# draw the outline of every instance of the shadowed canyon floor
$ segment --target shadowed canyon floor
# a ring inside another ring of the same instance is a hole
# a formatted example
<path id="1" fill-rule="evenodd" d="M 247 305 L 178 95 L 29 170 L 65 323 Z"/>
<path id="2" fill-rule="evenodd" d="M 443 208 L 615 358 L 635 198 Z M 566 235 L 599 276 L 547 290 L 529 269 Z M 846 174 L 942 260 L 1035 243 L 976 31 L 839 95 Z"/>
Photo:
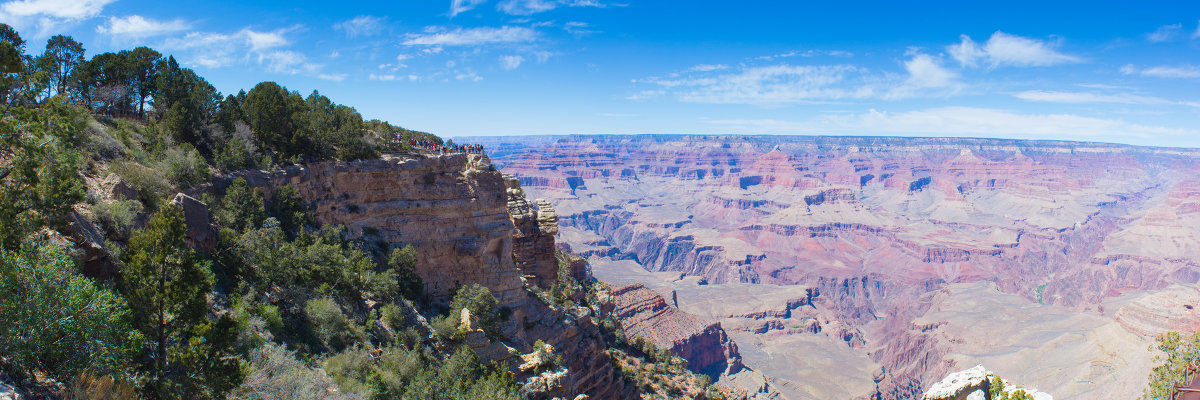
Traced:
<path id="1" fill-rule="evenodd" d="M 531 198 L 544 198 L 556 207 L 561 228 L 558 240 L 589 259 L 598 278 L 615 283 L 643 283 L 686 312 L 720 322 L 739 347 L 746 371 L 725 379 L 756 392 L 764 386 L 785 398 L 913 398 L 950 372 L 978 364 L 1060 398 L 1132 398 L 1141 393 L 1150 366 L 1148 346 L 1157 332 L 1200 325 L 1192 310 L 1200 296 L 1192 286 L 1200 277 L 1200 152 L 1091 143 L 964 139 L 700 136 L 571 136 L 465 139 L 485 144 L 493 161 L 503 172 L 515 175 Z"/>

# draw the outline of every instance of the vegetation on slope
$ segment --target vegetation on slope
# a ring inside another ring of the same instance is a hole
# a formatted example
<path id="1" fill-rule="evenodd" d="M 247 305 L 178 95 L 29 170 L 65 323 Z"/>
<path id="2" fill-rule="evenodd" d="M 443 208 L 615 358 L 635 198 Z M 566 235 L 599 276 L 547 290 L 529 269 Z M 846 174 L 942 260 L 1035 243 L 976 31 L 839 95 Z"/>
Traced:
<path id="1" fill-rule="evenodd" d="M 0 247 L 0 381 L 37 397 L 65 398 L 239 399 L 324 398 L 339 394 L 368 399 L 509 399 L 521 396 L 517 377 L 506 367 L 485 363 L 467 346 L 457 310 L 468 309 L 490 338 L 500 338 L 504 317 L 489 289 L 476 285 L 460 288 L 448 309 L 430 305 L 414 267 L 418 254 L 410 247 L 383 249 L 346 239 L 340 226 L 317 226 L 293 187 L 276 188 L 270 200 L 238 178 L 221 194 L 204 197 L 220 230 L 214 252 L 201 252 L 185 243 L 184 213 L 170 196 L 223 172 L 326 160 L 353 160 L 405 149 L 409 140 L 442 143 L 436 136 L 362 118 L 353 108 L 336 104 L 315 91 L 306 97 L 271 82 L 260 83 L 247 92 L 224 96 L 194 72 L 146 47 L 85 58 L 84 46 L 67 36 L 54 36 L 41 54 L 26 54 L 28 46 L 10 26 L 0 24 Z M 77 261 L 82 251 L 65 238 L 82 224 L 99 227 L 103 250 L 118 271 L 84 273 Z M 572 293 L 586 285 L 564 280 L 551 301 L 587 306 L 587 300 Z M 564 364 L 545 343 L 534 346 L 545 363 L 535 373 Z"/>

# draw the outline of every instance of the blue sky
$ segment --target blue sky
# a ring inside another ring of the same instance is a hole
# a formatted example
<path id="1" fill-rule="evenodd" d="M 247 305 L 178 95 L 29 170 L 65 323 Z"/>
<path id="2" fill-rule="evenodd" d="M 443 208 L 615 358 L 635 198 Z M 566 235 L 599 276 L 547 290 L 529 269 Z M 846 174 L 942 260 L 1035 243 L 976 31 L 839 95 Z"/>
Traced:
<path id="1" fill-rule="evenodd" d="M 0 21 L 14 25 L 38 52 L 50 34 L 65 33 L 84 43 L 89 55 L 144 45 L 172 54 L 227 94 L 270 79 L 307 95 L 314 89 L 371 117 L 445 136 L 599 133 L 805 134 L 992 137 L 1102 141 L 1148 145 L 1200 147 L 1200 2 L 994 2 L 932 1 L 910 2 L 682 2 L 623 0 L 475 0 L 366 2 L 266 1 L 261 2 L 101 0 L 14 0 L 0 3 Z"/>

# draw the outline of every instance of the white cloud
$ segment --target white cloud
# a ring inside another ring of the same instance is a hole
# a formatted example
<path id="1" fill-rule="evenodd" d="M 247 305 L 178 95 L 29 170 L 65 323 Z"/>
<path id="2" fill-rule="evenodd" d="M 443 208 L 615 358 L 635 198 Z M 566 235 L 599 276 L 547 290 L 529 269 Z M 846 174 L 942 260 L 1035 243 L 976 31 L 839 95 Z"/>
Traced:
<path id="1" fill-rule="evenodd" d="M 553 53 L 548 51 L 538 51 L 533 53 L 538 63 L 543 63 L 549 60 L 549 58 L 553 56 Z"/>
<path id="2" fill-rule="evenodd" d="M 403 43 L 410 46 L 418 45 L 429 46 L 471 46 L 495 43 L 531 42 L 538 38 L 537 32 L 529 28 L 504 26 L 499 28 L 484 27 L 464 29 L 460 28 L 450 31 L 440 31 L 435 27 L 427 28 L 427 32 L 423 34 L 409 34 L 407 38 Z"/>
<path id="3" fill-rule="evenodd" d="M 505 70 L 512 70 L 518 68 L 524 60 L 523 56 L 517 55 L 506 55 L 500 57 L 501 68 Z"/>
<path id="4" fill-rule="evenodd" d="M 1153 32 L 1146 35 L 1148 41 L 1155 43 L 1171 40 L 1182 31 L 1182 24 L 1175 24 L 1171 25 L 1166 25 L 1158 28 Z"/>
<path id="5" fill-rule="evenodd" d="M 1192 33 L 1191 38 L 1195 39 L 1196 38 L 1200 38 L 1200 25 L 1198 25 L 1197 30 Z"/>
<path id="6" fill-rule="evenodd" d="M 1006 110 L 965 107 L 944 107 L 930 109 L 895 113 L 881 112 L 872 110 L 864 114 L 826 117 L 827 126 L 871 132 L 882 132 L 945 136 L 974 136 L 1030 138 L 1098 137 L 1127 138 L 1133 137 L 1142 138 L 1196 134 L 1196 131 L 1127 123 L 1118 119 L 1107 119 L 1064 114 L 1022 114 Z"/>
<path id="7" fill-rule="evenodd" d="M 870 97 L 876 93 L 869 87 L 848 88 L 843 85 L 847 75 L 858 72 L 857 67 L 845 65 L 797 66 L 787 65 L 775 65 L 745 68 L 735 72 L 714 76 L 700 76 L 675 79 L 653 79 L 646 82 L 672 90 L 682 101 L 702 103 L 731 104 L 779 105 L 792 103 Z"/>
<path id="8" fill-rule="evenodd" d="M 348 38 L 354 38 L 358 36 L 373 36 L 382 32 L 386 27 L 386 18 L 378 17 L 367 15 L 361 15 L 349 20 L 333 25 L 333 29 L 345 31 Z"/>
<path id="9" fill-rule="evenodd" d="M 319 79 L 332 81 L 339 82 L 343 81 L 348 75 L 343 73 L 337 74 L 319 74 L 317 75 Z"/>
<path id="10" fill-rule="evenodd" d="M 687 72 L 705 72 L 721 70 L 728 69 L 729 67 L 723 64 L 698 64 L 684 71 Z"/>
<path id="11" fill-rule="evenodd" d="M 1162 78 L 1200 78 L 1200 67 L 1192 65 L 1166 66 L 1158 66 L 1141 69 L 1131 64 L 1120 67 L 1120 72 L 1126 75 L 1132 75 L 1139 74 L 1143 76 Z"/>
<path id="12" fill-rule="evenodd" d="M 258 65 L 267 71 L 277 73 L 309 76 L 332 81 L 342 81 L 348 75 L 324 71 L 325 65 L 315 62 L 303 53 L 285 48 L 292 42 L 287 38 L 288 32 L 299 29 L 299 26 L 271 31 L 258 31 L 248 28 L 227 34 L 208 32 L 192 32 L 182 37 L 170 38 L 163 42 L 162 48 L 176 54 L 183 63 L 197 65 L 209 68 L 220 68 L 240 64 Z"/>
<path id="13" fill-rule="evenodd" d="M 1148 68 L 1141 71 L 1141 75 L 1165 78 L 1200 78 L 1200 68 L 1190 65 L 1185 65 L 1183 66 L 1160 66 Z"/>
<path id="14" fill-rule="evenodd" d="M 871 135 L 890 134 L 914 136 L 987 137 L 1034 139 L 1076 139 L 1144 142 L 1149 139 L 1177 138 L 1200 134 L 1200 131 L 1130 123 L 1119 119 L 1108 119 L 1065 114 L 1023 114 L 1007 110 L 969 107 L 942 107 L 922 110 L 891 112 L 872 110 L 862 113 L 826 116 L 807 121 L 757 120 L 749 119 L 706 120 L 707 123 L 739 128 L 746 131 L 778 133 L 803 133 Z"/>
<path id="15" fill-rule="evenodd" d="M 370 80 L 390 81 L 394 81 L 400 79 L 396 75 L 390 74 L 382 75 L 370 74 L 369 77 Z"/>
<path id="16" fill-rule="evenodd" d="M 964 67 L 972 67 L 977 66 L 981 63 L 988 63 L 991 67 L 1004 66 L 1046 66 L 1067 63 L 1082 62 L 1081 58 L 1061 53 L 1054 49 L 1055 45 L 1051 43 L 1005 33 L 997 30 L 983 46 L 978 46 L 968 35 L 961 35 L 959 44 L 947 46 L 947 52 Z"/>
<path id="17" fill-rule="evenodd" d="M 563 29 L 568 32 L 578 37 L 597 33 L 600 32 L 589 28 L 590 24 L 583 22 L 573 21 L 565 23 Z"/>
<path id="18" fill-rule="evenodd" d="M 293 74 L 303 73 L 310 74 L 315 74 L 320 66 L 309 62 L 306 56 L 298 52 L 289 50 L 274 50 L 265 52 L 258 53 L 258 62 L 265 65 L 268 71 L 280 73 Z"/>
<path id="19" fill-rule="evenodd" d="M 473 72 L 469 71 L 466 72 L 460 73 L 455 76 L 455 80 L 466 81 L 478 82 L 484 79 Z"/>
<path id="20" fill-rule="evenodd" d="M 97 26 L 96 31 L 100 33 L 123 37 L 140 38 L 155 36 L 175 32 L 186 30 L 190 28 L 190 24 L 182 19 L 177 19 L 169 21 L 160 21 L 143 17 L 139 15 L 131 15 L 126 17 L 110 17 L 106 25 Z"/>
<path id="21" fill-rule="evenodd" d="M 5 16 L 19 17 L 42 16 L 74 20 L 87 19 L 98 15 L 103 7 L 116 0 L 16 0 L 0 4 L 0 12 Z"/>
<path id="22" fill-rule="evenodd" d="M 678 73 L 667 74 L 667 78 L 651 78 L 634 82 L 653 85 L 682 101 L 688 102 L 722 104 L 745 104 L 772 107 L 790 104 L 870 99 L 892 100 L 926 96 L 944 96 L 956 93 L 963 88 L 957 73 L 944 68 L 938 58 L 924 54 L 914 54 L 904 65 L 906 74 L 874 72 L 866 68 L 846 64 L 824 65 L 793 65 L 785 64 L 754 66 L 698 65 Z M 635 99 L 645 99 L 646 94 L 630 96 Z"/>
<path id="23" fill-rule="evenodd" d="M 50 36 L 61 24 L 88 19 L 98 16 L 104 7 L 116 0 L 14 0 L 0 4 L 0 20 L 19 29 L 31 27 L 37 27 L 38 31 L 33 37 Z"/>
<path id="24" fill-rule="evenodd" d="M 944 68 L 938 63 L 931 56 L 923 54 L 917 54 L 911 59 L 905 62 L 906 71 L 910 74 L 907 80 L 908 85 L 915 88 L 939 88 L 948 87 L 956 84 L 958 76 L 957 74 Z"/>
<path id="25" fill-rule="evenodd" d="M 486 2 L 488 0 L 451 0 L 451 4 L 449 14 L 452 18 L 453 17 L 463 12 L 469 11 L 477 6 Z"/>
<path id="26" fill-rule="evenodd" d="M 1025 100 L 1043 102 L 1074 103 L 1103 103 L 1157 105 L 1184 105 L 1192 107 L 1200 107 L 1200 103 L 1192 102 L 1176 102 L 1157 97 L 1143 96 L 1125 93 L 1113 94 L 1106 94 L 1087 92 L 1068 92 L 1032 90 L 1014 94 L 1015 97 Z"/>
<path id="27" fill-rule="evenodd" d="M 503 0 L 497 5 L 497 9 L 505 13 L 513 15 L 530 15 L 541 12 L 549 11 L 562 6 L 573 7 L 605 7 L 605 5 L 595 0 Z"/>

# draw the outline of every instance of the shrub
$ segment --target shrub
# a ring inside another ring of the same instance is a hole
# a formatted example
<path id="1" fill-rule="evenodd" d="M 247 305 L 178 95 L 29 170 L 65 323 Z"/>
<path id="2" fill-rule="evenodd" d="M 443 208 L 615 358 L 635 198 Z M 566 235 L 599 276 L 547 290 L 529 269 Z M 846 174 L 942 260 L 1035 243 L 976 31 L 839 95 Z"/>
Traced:
<path id="1" fill-rule="evenodd" d="M 286 399 L 307 400 L 324 399 L 328 397 L 326 389 L 334 385 L 320 370 L 312 368 L 297 360 L 294 354 L 282 346 L 272 343 L 268 343 L 252 352 L 249 358 L 254 368 L 254 372 L 250 374 L 242 384 L 230 393 L 229 398 L 249 400 L 282 400 Z"/>
<path id="2" fill-rule="evenodd" d="M 368 382 L 373 370 L 373 357 L 364 349 L 355 347 L 341 352 L 330 357 L 323 362 L 324 369 L 341 390 L 354 393 L 369 394 L 371 388 Z"/>
<path id="3" fill-rule="evenodd" d="M 0 352 L 14 364 L 16 375 L 21 376 L 39 370 L 61 381 L 68 381 L 85 370 L 102 375 L 124 375 L 141 336 L 131 328 L 129 311 L 124 300 L 117 294 L 102 287 L 78 272 L 71 256 L 63 249 L 48 244 L 34 247 L 25 247 L 17 251 L 0 251 L 0 301 L 0 313 L 6 321 L 0 329 Z"/>
<path id="4" fill-rule="evenodd" d="M 500 333 L 500 321 L 496 298 L 492 294 L 489 289 L 478 284 L 473 284 L 461 288 L 457 291 L 450 305 L 450 317 L 457 320 L 459 314 L 463 308 L 469 309 L 471 314 L 476 320 L 480 328 L 492 339 L 499 337 Z"/>
<path id="5" fill-rule="evenodd" d="M 271 216 L 275 217 L 280 223 L 284 231 L 290 236 L 294 236 L 303 228 L 312 223 L 308 214 L 308 208 L 306 204 L 296 188 L 290 185 L 286 185 L 278 190 L 271 200 Z"/>
<path id="6" fill-rule="evenodd" d="M 221 226 L 232 229 L 237 232 L 241 232 L 247 229 L 256 229 L 261 227 L 266 215 L 263 198 L 256 189 L 250 187 L 244 178 L 235 178 L 227 189 L 224 196 L 221 200 L 219 206 L 214 213 L 214 217 Z"/>
<path id="7" fill-rule="evenodd" d="M 171 184 L 166 175 L 163 171 L 147 167 L 131 161 L 118 161 L 110 164 L 110 169 L 131 185 L 138 193 L 139 200 L 151 209 L 157 209 L 162 199 L 166 198 L 171 190 Z"/>
<path id="8" fill-rule="evenodd" d="M 1144 389 L 1141 398 L 1146 400 L 1155 399 L 1170 399 L 1172 392 L 1172 385 L 1177 382 L 1186 384 L 1184 380 L 1187 366 L 1191 363 L 1200 362 L 1200 334 L 1183 335 L 1179 332 L 1167 332 L 1156 337 L 1156 345 L 1151 350 L 1157 349 L 1159 353 L 1154 355 L 1153 361 L 1162 363 L 1152 369 L 1148 377 L 1149 382 L 1148 387 Z"/>
<path id="9" fill-rule="evenodd" d="M 159 168 L 165 170 L 168 178 L 180 188 L 188 188 L 208 181 L 211 175 L 204 158 L 188 143 L 183 143 L 177 147 L 168 148 L 159 164 Z"/>
<path id="10" fill-rule="evenodd" d="M 420 276 L 416 273 L 415 268 L 417 260 L 417 253 L 412 245 L 407 245 L 400 249 L 394 249 L 389 257 L 388 264 L 394 270 L 399 283 L 400 294 L 405 298 L 415 302 L 423 296 L 424 289 L 423 282 Z"/>
<path id="11" fill-rule="evenodd" d="M 67 399 L 72 400 L 134 400 L 138 398 L 131 384 L 117 380 L 112 375 L 97 375 L 85 370 L 79 374 L 69 385 Z"/>
<path id="12" fill-rule="evenodd" d="M 109 234 L 119 237 L 126 237 L 130 234 L 138 215 L 144 210 L 141 202 L 134 200 L 121 200 L 112 202 L 95 204 L 93 208 L 93 212 Z"/>
<path id="13" fill-rule="evenodd" d="M 313 331 L 317 338 L 328 348 L 336 351 L 346 348 L 362 339 L 365 335 L 360 327 L 347 318 L 338 305 L 332 298 L 325 297 L 308 301 L 305 308 L 306 313 L 312 324 Z"/>

